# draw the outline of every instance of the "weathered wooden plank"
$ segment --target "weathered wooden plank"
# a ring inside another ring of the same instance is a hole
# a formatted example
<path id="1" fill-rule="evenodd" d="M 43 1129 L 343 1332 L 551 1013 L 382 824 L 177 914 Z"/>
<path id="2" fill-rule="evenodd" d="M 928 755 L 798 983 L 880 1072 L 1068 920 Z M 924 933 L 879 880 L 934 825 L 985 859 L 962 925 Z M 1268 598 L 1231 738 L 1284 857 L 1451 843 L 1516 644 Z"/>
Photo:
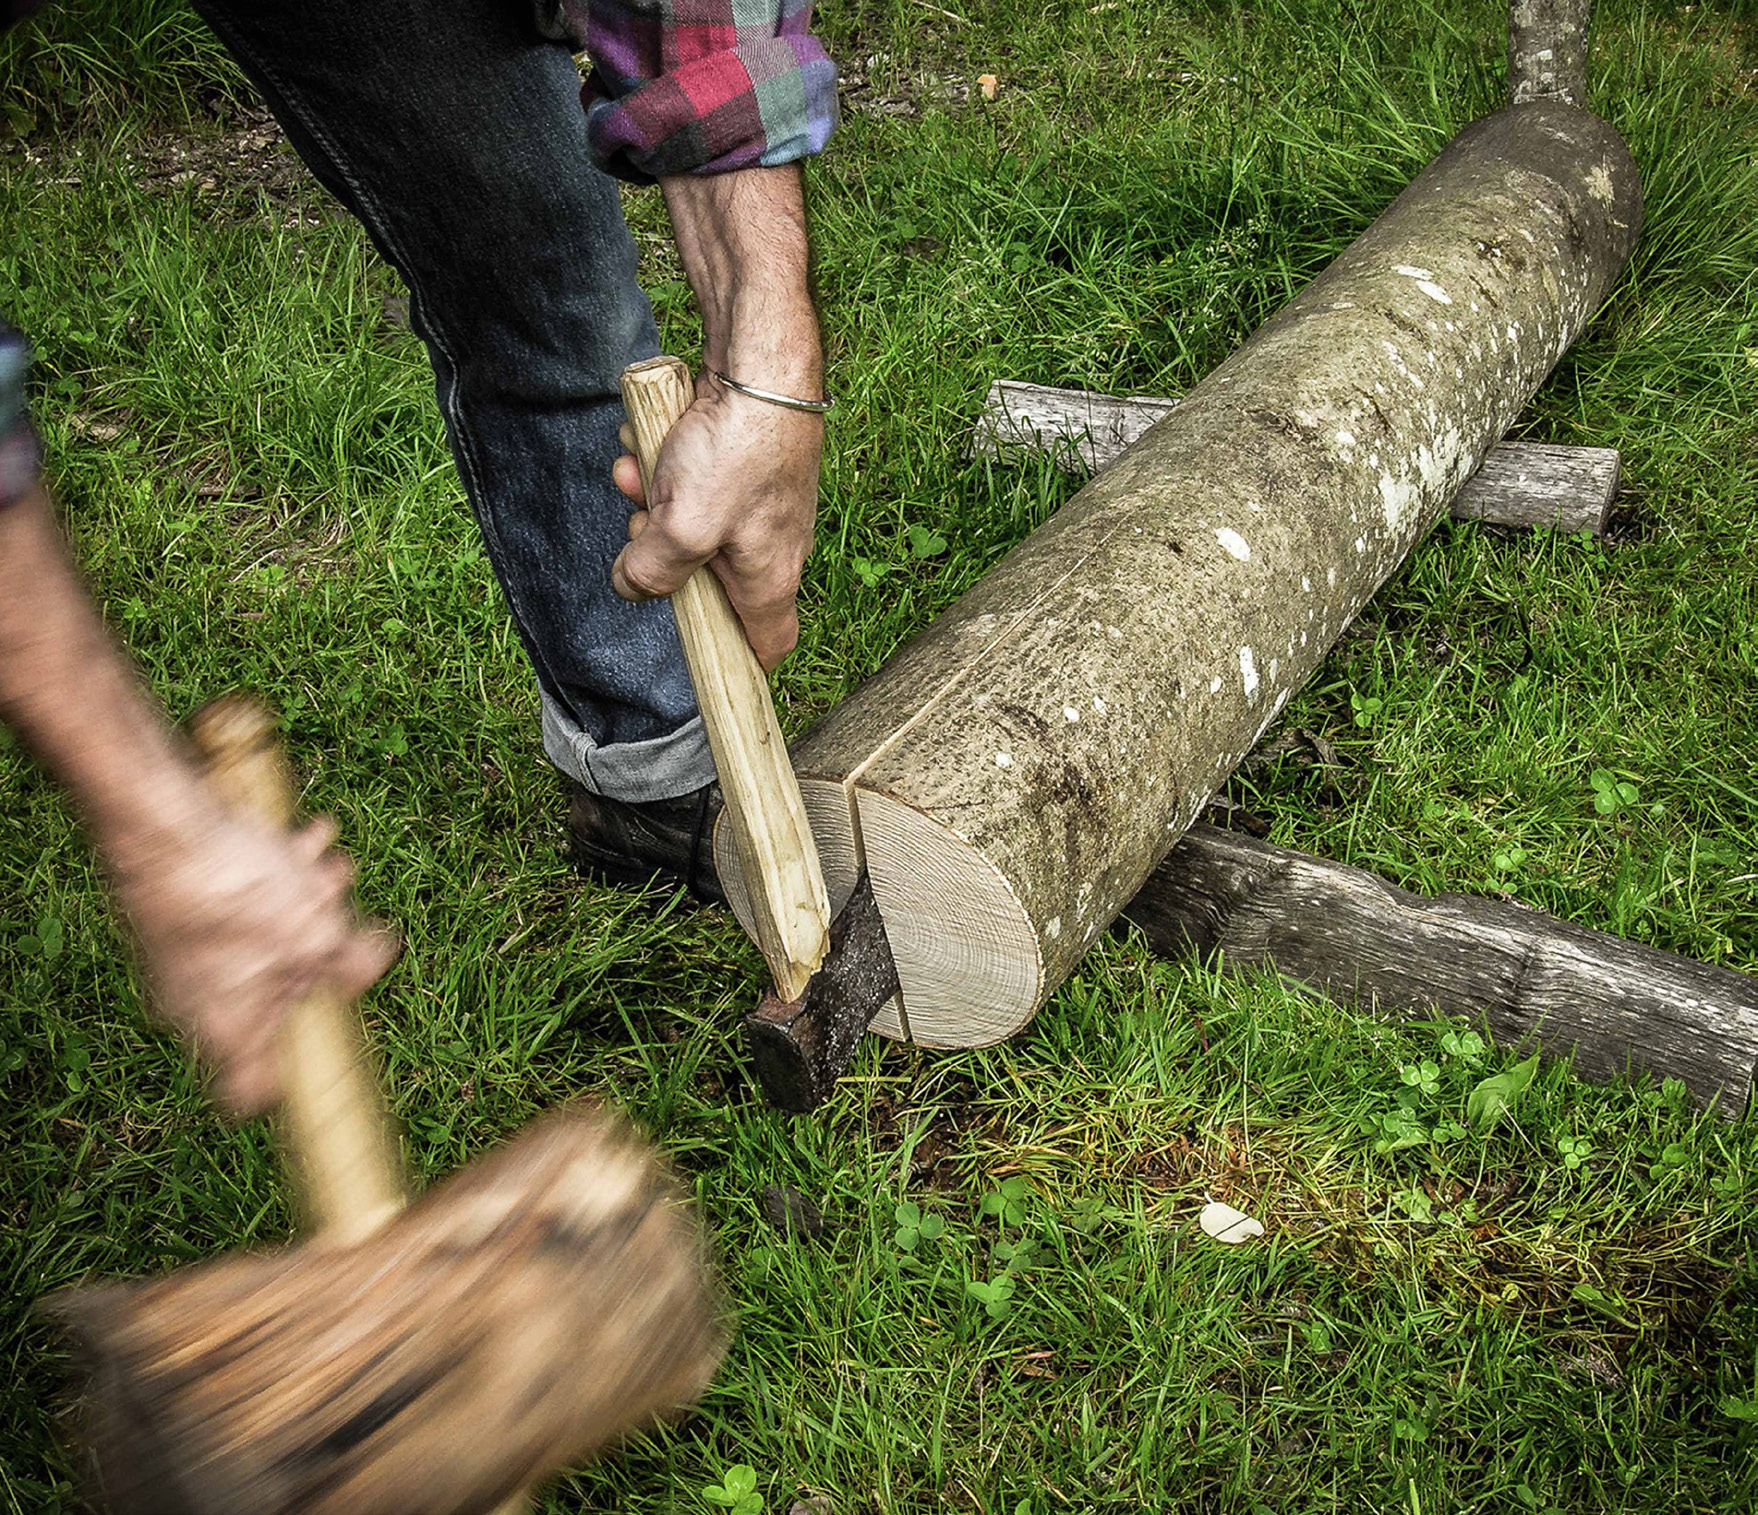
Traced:
<path id="1" fill-rule="evenodd" d="M 1630 942 L 1515 903 L 1455 894 L 1427 897 L 1404 890 L 1371 873 L 1206 825 L 1194 826 L 1153 873 L 1125 912 L 1160 953 L 1218 952 L 1234 967 L 1265 965 L 1340 1002 L 1396 1016 L 1445 1015 L 1487 1025 L 1499 1043 L 1534 1045 L 1551 1054 L 1574 1054 L 1577 1072 L 1597 1082 L 1629 1069 L 1680 1080 L 1698 1101 L 1732 1120 L 1746 1108 L 1758 1062 L 1758 978 Z"/>
<path id="2" fill-rule="evenodd" d="M 1495 447 L 1451 502 L 1452 519 L 1480 519 L 1497 525 L 1553 529 L 1566 532 L 1586 531 L 1598 536 L 1604 532 L 1620 480 L 1620 455 L 1616 449 L 1577 447 L 1525 442 L 1505 442 Z"/>
<path id="3" fill-rule="evenodd" d="M 970 453 L 1012 461 L 1047 455 L 1069 472 L 1100 473 L 1179 404 L 1176 398 L 1139 396 L 1123 397 L 1002 380 L 992 383 L 973 429 Z M 1620 480 L 1620 454 L 1614 449 L 1504 441 L 1493 448 L 1451 502 L 1454 519 L 1477 519 L 1500 525 L 1602 533 Z"/>

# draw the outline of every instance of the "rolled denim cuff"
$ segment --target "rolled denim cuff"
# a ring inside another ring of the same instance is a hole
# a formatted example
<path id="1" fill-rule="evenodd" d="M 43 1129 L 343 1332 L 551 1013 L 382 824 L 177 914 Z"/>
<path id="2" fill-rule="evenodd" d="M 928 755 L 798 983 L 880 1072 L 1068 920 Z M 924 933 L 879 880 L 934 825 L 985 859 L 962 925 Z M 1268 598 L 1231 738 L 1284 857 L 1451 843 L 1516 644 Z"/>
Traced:
<path id="1" fill-rule="evenodd" d="M 20 421 L 0 441 L 0 510 L 9 506 L 26 494 L 37 482 L 40 458 L 36 438 L 28 424 Z"/>
<path id="2" fill-rule="evenodd" d="M 0 507 L 11 504 L 33 486 L 37 477 L 39 457 L 36 439 L 28 423 L 25 401 L 25 383 L 29 368 L 30 352 L 21 339 L 0 325 Z"/>
<path id="3" fill-rule="evenodd" d="M 545 691 L 540 690 L 543 746 L 555 767 L 593 793 L 630 803 L 643 803 L 690 794 L 715 778 L 715 769 L 702 722 L 698 715 L 670 734 L 642 741 L 601 746 Z"/>

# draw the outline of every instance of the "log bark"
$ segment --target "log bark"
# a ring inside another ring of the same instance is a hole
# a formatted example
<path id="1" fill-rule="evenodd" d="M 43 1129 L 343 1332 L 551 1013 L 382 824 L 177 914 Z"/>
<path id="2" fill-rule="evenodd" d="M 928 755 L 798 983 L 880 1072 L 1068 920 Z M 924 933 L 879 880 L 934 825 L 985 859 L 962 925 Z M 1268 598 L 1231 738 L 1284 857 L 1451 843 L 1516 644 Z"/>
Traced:
<path id="1" fill-rule="evenodd" d="M 1390 1015 L 1423 1018 L 1437 1013 L 1487 1026 L 1499 1044 L 1533 1045 L 1549 1054 L 1574 1055 L 1577 1072 L 1597 1082 L 1631 1069 L 1681 1081 L 1696 1101 L 1733 1120 L 1746 1108 L 1758 1062 L 1758 979 L 1598 932 L 1519 904 L 1456 894 L 1426 897 L 1400 889 L 1371 873 L 1205 825 L 1196 825 L 1171 851 L 1123 913 L 1161 954 L 1218 953 L 1229 967 L 1266 966 L 1339 1002 Z"/>
<path id="2" fill-rule="evenodd" d="M 1509 100 L 1514 106 L 1552 97 L 1584 108 L 1588 104 L 1587 67 L 1592 0 L 1513 0 L 1510 9 L 1508 53 Z"/>
<path id="3" fill-rule="evenodd" d="M 1046 456 L 1067 472 L 1100 473 L 1177 405 L 1177 398 L 1122 397 L 1001 380 L 991 385 L 973 431 L 972 453 L 1010 461 Z M 1495 446 L 1448 507 L 1453 519 L 1482 520 L 1498 525 L 1603 533 L 1619 483 L 1621 458 L 1615 449 L 1504 441 Z"/>
<path id="4" fill-rule="evenodd" d="M 928 1046 L 982 1046 L 1018 1030 L 1135 893 L 1210 796 L 1498 440 L 1609 291 L 1634 245 L 1642 210 L 1636 168 L 1616 133 L 1585 111 L 1550 101 L 1503 111 L 1466 129 L 1331 267 L 1181 403 L 816 729 L 795 754 L 822 851 L 867 867 L 898 967 L 909 1035 Z M 853 882 L 826 873 L 834 904 Z"/>

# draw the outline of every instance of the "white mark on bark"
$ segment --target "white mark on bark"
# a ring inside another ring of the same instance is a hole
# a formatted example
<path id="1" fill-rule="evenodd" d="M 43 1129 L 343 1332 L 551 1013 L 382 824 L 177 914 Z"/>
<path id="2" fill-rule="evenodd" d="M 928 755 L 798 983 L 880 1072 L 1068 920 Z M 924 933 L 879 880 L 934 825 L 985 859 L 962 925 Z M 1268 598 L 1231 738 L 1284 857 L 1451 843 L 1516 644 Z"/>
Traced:
<path id="1" fill-rule="evenodd" d="M 1212 693 L 1217 693 L 1221 689 L 1223 680 L 1218 676 L 1211 679 L 1208 690 Z"/>
<path id="2" fill-rule="evenodd" d="M 1240 561 L 1248 561 L 1251 555 L 1249 544 L 1238 532 L 1228 527 L 1216 528 L 1214 534 L 1218 542 L 1231 556 Z"/>
<path id="3" fill-rule="evenodd" d="M 1240 648 L 1239 660 L 1245 696 L 1249 699 L 1255 695 L 1259 685 L 1259 681 L 1255 665 L 1253 650 L 1248 644 Z"/>
<path id="4" fill-rule="evenodd" d="M 1007 768 L 1012 766 L 1013 760 L 1009 753 L 1002 751 L 997 751 L 994 756 L 994 762 L 997 767 L 1002 768 Z"/>
<path id="5" fill-rule="evenodd" d="M 1066 721 L 1070 723 L 1075 723 L 1079 721 L 1081 717 L 1080 712 L 1077 708 L 1071 705 L 1065 705 L 1063 712 Z"/>
<path id="6" fill-rule="evenodd" d="M 1398 530 L 1415 501 L 1415 491 L 1410 483 L 1395 478 L 1389 473 L 1380 477 L 1378 486 L 1382 499 L 1387 526 L 1394 532 Z M 1358 541 L 1357 551 L 1363 550 L 1362 544 Z"/>

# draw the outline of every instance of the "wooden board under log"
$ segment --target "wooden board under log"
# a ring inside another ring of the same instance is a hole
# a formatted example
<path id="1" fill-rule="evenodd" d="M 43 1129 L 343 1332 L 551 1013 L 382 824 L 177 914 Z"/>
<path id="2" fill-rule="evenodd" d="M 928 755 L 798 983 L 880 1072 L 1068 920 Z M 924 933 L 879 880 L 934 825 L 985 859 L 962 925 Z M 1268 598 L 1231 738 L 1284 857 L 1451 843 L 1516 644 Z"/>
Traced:
<path id="1" fill-rule="evenodd" d="M 1637 239 L 1642 201 L 1635 165 L 1614 131 L 1582 109 L 1547 101 L 1508 109 L 1468 127 L 1344 254 L 1189 396 L 828 717 L 794 755 L 836 909 L 864 861 L 897 964 L 902 1004 L 886 1027 L 929 1046 L 993 1043 L 1021 1027 L 1123 907 L 1375 591 L 1441 514 L 1608 294 Z"/>
<path id="2" fill-rule="evenodd" d="M 1628 1070 L 1681 1081 L 1701 1106 L 1715 1100 L 1719 1114 L 1733 1120 L 1746 1108 L 1758 1063 L 1758 978 L 1617 938 L 1518 904 L 1455 893 L 1429 897 L 1409 892 L 1365 871 L 1199 823 L 1170 852 L 1123 913 L 1161 954 L 1220 952 L 1231 967 L 1264 965 L 1343 1004 L 1397 1016 L 1445 1015 L 1488 1026 L 1498 1042 L 1574 1055 L 1577 1072 L 1597 1082 Z"/>
<path id="3" fill-rule="evenodd" d="M 1015 461 L 1030 457 L 1048 457 L 1067 472 L 1101 472 L 1178 404 L 1177 398 L 1114 396 L 999 379 L 990 386 L 972 433 L 971 454 Z M 1483 520 L 1495 525 L 1603 533 L 1620 480 L 1620 456 L 1616 449 L 1502 441 L 1455 495 L 1449 507 L 1452 518 Z"/>

